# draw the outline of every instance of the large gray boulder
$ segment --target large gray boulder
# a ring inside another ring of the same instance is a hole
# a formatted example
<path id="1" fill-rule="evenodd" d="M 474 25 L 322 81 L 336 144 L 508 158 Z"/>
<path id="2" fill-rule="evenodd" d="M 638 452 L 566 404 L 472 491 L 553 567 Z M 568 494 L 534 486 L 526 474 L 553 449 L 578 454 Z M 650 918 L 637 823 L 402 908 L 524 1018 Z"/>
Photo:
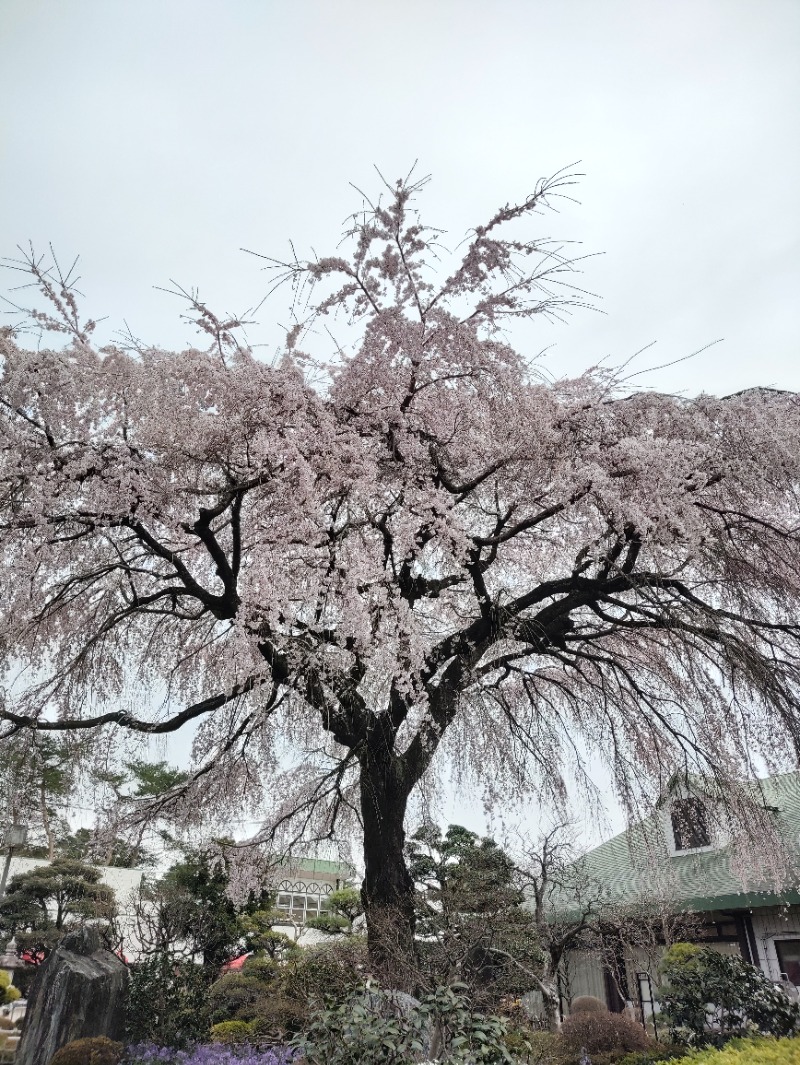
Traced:
<path id="1" fill-rule="evenodd" d="M 124 1014 L 129 974 L 126 966 L 106 945 L 103 926 L 95 924 L 87 924 L 67 934 L 59 945 L 40 967 L 32 985 L 21 1039 L 14 1065 L 47 1065 L 57 1050 L 74 1039 L 104 1035 L 117 1041 L 122 1038 L 124 1027 Z"/>

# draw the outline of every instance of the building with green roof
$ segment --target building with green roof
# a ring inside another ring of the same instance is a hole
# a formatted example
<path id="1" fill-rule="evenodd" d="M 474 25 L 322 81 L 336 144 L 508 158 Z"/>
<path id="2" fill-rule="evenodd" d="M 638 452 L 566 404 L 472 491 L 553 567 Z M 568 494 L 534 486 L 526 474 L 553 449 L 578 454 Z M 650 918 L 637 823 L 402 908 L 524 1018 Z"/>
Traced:
<path id="1" fill-rule="evenodd" d="M 787 773 L 752 782 L 740 790 L 739 814 L 762 820 L 758 838 L 773 839 L 775 847 L 737 844 L 730 829 L 730 808 L 711 783 L 695 776 L 674 777 L 650 817 L 587 853 L 580 862 L 586 880 L 596 885 L 607 911 L 653 913 L 694 914 L 692 940 L 720 951 L 739 954 L 795 996 L 800 983 L 800 773 Z M 659 951 L 620 945 L 612 961 L 593 950 L 575 950 L 567 957 L 563 975 L 563 1005 L 566 1013 L 574 996 L 590 994 L 602 999 L 614 1012 L 634 1005 L 645 1021 L 653 1017 L 660 956 L 667 945 L 663 941 Z M 569 914 L 570 899 L 556 899 L 556 913 Z"/>
<path id="2" fill-rule="evenodd" d="M 317 917 L 327 910 L 327 900 L 332 892 L 354 884 L 355 869 L 349 863 L 306 857 L 288 857 L 281 864 L 275 875 L 275 886 L 277 893 L 276 908 L 286 918 L 286 924 L 292 927 L 303 926 L 309 918 Z"/>

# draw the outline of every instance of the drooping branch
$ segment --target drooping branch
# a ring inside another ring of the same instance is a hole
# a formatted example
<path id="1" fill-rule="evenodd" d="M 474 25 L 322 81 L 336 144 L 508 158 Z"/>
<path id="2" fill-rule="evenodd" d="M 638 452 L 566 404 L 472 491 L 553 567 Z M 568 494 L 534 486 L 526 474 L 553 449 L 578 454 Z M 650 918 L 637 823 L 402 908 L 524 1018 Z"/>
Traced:
<path id="1" fill-rule="evenodd" d="M 0 706 L 0 718 L 13 726 L 4 736 L 9 736 L 24 729 L 40 732 L 78 731 L 101 728 L 108 725 L 116 725 L 142 734 L 160 735 L 176 731 L 189 722 L 212 712 L 252 692 L 261 681 L 254 677 L 234 686 L 229 692 L 205 698 L 162 721 L 154 721 L 138 718 L 124 711 L 112 711 L 98 715 L 80 718 L 64 718 L 51 720 L 15 712 Z"/>

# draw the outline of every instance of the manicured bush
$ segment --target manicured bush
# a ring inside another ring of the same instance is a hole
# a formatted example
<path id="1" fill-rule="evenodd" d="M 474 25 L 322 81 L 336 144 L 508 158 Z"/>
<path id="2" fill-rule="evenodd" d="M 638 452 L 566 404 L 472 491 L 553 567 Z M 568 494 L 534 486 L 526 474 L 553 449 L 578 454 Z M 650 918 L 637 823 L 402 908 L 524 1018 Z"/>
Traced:
<path id="1" fill-rule="evenodd" d="M 12 984 L 12 978 L 10 974 L 4 970 L 0 970 L 0 1004 L 8 1004 L 19 999 L 21 995 L 20 989 Z"/>
<path id="2" fill-rule="evenodd" d="M 800 1005 L 789 1000 L 781 988 L 770 982 L 762 972 L 739 957 L 688 944 L 676 944 L 665 954 L 661 968 L 664 981 L 660 994 L 662 1014 L 676 1040 L 689 1044 L 721 1043 L 735 1035 L 750 1036 L 755 1031 L 772 1036 L 786 1036 L 794 1033 L 800 1025 Z"/>
<path id="3" fill-rule="evenodd" d="M 59 1049 L 50 1060 L 50 1065 L 118 1065 L 123 1060 L 124 1052 L 123 1044 L 113 1041 L 106 1037 L 94 1037 L 74 1040 Z"/>
<path id="4" fill-rule="evenodd" d="M 524 1065 L 566 1065 L 564 1049 L 559 1036 L 555 1033 L 543 1030 L 530 1031 L 511 1031 L 506 1036 L 506 1045 L 514 1061 Z"/>
<path id="5" fill-rule="evenodd" d="M 572 1002 L 570 1008 L 570 1014 L 573 1015 L 580 1013 L 608 1013 L 608 1007 L 599 999 L 590 995 L 576 997 Z"/>
<path id="6" fill-rule="evenodd" d="M 208 1002 L 211 1014 L 211 1019 L 214 1024 L 229 1020 L 237 1020 L 250 1021 L 257 1015 L 260 1002 L 270 992 L 272 980 L 263 978 L 262 974 L 250 973 L 241 970 L 225 974 L 210 987 L 208 995 Z"/>
<path id="7" fill-rule="evenodd" d="M 210 1031 L 211 1038 L 214 1043 L 233 1044 L 252 1043 L 253 1030 L 250 1023 L 240 1020 L 228 1020 L 213 1025 Z"/>
<path id="8" fill-rule="evenodd" d="M 291 967 L 279 966 L 271 959 L 255 957 L 247 960 L 240 971 L 226 973 L 210 987 L 208 999 L 210 1018 L 214 1025 L 212 1032 L 216 1032 L 220 1025 L 227 1022 L 247 1023 L 250 1041 L 271 1044 L 283 1043 L 300 1030 L 309 1012 L 308 1000 L 287 994 L 286 987 Z"/>
<path id="9" fill-rule="evenodd" d="M 614 1054 L 620 1057 L 626 1052 L 647 1050 L 651 1042 L 643 1026 L 636 1021 L 624 1015 L 607 1012 L 580 1012 L 566 1017 L 559 1036 L 563 1046 L 568 1052 L 580 1054 L 584 1049 L 593 1058 L 600 1054 Z"/>
<path id="10" fill-rule="evenodd" d="M 332 997 L 343 1000 L 364 984 L 369 968 L 366 939 L 358 937 L 349 937 L 342 941 L 335 941 L 306 949 L 286 966 L 282 973 L 282 982 L 285 995 L 289 998 L 304 1003 L 308 1010 L 311 1005 Z"/>
<path id="11" fill-rule="evenodd" d="M 294 953 L 282 965 L 262 954 L 248 958 L 240 970 L 226 973 L 213 983 L 208 992 L 206 1007 L 207 1024 L 215 1025 L 228 1021 L 243 1021 L 251 1025 L 253 1041 L 264 1044 L 284 1044 L 300 1032 L 310 1013 L 325 1000 L 343 1000 L 364 982 L 366 966 L 366 945 L 350 936 L 346 942 L 331 943 Z M 166 1043 L 172 1040 L 160 1039 Z"/>

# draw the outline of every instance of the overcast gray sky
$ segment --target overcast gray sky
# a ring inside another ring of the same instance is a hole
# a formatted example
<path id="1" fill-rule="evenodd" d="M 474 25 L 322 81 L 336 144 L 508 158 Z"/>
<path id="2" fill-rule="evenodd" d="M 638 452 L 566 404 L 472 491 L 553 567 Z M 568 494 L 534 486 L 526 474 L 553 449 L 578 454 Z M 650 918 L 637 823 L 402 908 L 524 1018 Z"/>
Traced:
<path id="1" fill-rule="evenodd" d="M 800 390 L 799 244 L 800 1 L 788 0 L 413 0 L 390 4 L 379 0 L 135 0 L 0 0 L 0 254 L 13 255 L 17 242 L 52 243 L 63 260 L 80 253 L 88 311 L 109 316 L 108 335 L 126 322 L 147 341 L 177 347 L 191 340 L 176 301 L 152 288 L 174 277 L 221 309 L 238 311 L 259 301 L 268 283 L 242 246 L 281 256 L 292 238 L 299 252 L 332 248 L 345 215 L 360 202 L 348 182 L 374 190 L 373 163 L 393 180 L 414 162 L 434 179 L 421 204 L 428 220 L 450 230 L 453 244 L 503 202 L 525 196 L 539 177 L 580 159 L 579 203 L 542 222 L 542 234 L 583 241 L 583 251 L 604 253 L 586 264 L 583 282 L 599 295 L 605 315 L 577 312 L 568 326 L 546 324 L 519 339 L 530 354 L 550 345 L 548 367 L 558 375 L 577 371 L 603 357 L 620 362 L 654 340 L 639 368 L 679 359 L 721 337 L 725 342 L 702 356 L 643 379 L 648 385 L 674 390 L 727 392 L 758 383 Z M 275 340 L 274 322 L 287 320 L 280 296 L 261 310 L 259 340 Z"/>
<path id="2" fill-rule="evenodd" d="M 555 374 L 574 372 L 606 355 L 620 361 L 655 339 L 640 368 L 680 358 L 720 337 L 725 340 L 711 352 L 646 380 L 660 388 L 727 391 L 758 382 L 800 389 L 798 270 L 799 251 L 800 5 L 796 0 L 424 0 L 391 4 L 374 0 L 218 0 L 72 0 L 0 0 L 0 254 L 12 254 L 18 241 L 53 242 L 62 259 L 80 253 L 88 308 L 118 330 L 124 319 L 146 340 L 177 347 L 191 339 L 175 300 L 151 288 L 172 278 L 199 290 L 215 307 L 237 311 L 260 300 L 267 280 L 241 246 L 282 255 L 291 237 L 300 251 L 331 248 L 345 216 L 359 202 L 348 181 L 375 190 L 374 163 L 393 180 L 415 161 L 435 178 L 422 203 L 429 220 L 447 227 L 455 241 L 502 202 L 526 195 L 540 176 L 581 159 L 580 202 L 543 221 L 542 232 L 582 242 L 584 251 L 605 253 L 586 264 L 584 283 L 600 295 L 604 316 L 578 311 L 568 326 L 545 324 L 523 341 L 531 353 L 552 344 L 548 365 Z M 274 321 L 287 319 L 280 296 L 261 311 L 259 340 L 275 340 Z"/>

